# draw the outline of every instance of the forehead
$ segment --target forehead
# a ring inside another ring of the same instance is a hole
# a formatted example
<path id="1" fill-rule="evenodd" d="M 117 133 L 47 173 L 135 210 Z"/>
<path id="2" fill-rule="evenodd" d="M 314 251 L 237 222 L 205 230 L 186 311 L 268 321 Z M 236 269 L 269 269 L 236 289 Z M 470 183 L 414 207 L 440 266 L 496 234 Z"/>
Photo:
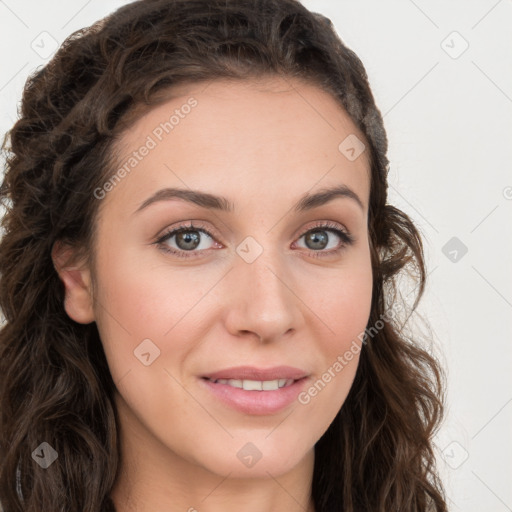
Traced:
<path id="1" fill-rule="evenodd" d="M 107 201 L 120 200 L 133 207 L 160 186 L 177 186 L 219 193 L 234 199 L 244 194 L 283 201 L 289 196 L 291 201 L 309 190 L 343 184 L 355 190 L 367 208 L 370 181 L 367 144 L 364 137 L 344 110 L 332 96 L 314 85 L 287 78 L 267 78 L 253 81 L 218 80 L 207 83 L 182 84 L 166 91 L 167 99 L 149 110 L 124 132 L 114 146 L 117 161 L 116 169 L 124 168 L 123 178 L 108 195 Z"/>

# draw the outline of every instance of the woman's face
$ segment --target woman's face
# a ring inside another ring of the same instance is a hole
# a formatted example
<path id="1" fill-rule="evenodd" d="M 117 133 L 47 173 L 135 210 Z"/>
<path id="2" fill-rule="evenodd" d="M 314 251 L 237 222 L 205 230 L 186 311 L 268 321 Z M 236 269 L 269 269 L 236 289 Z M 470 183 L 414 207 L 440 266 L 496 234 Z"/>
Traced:
<path id="1" fill-rule="evenodd" d="M 344 404 L 357 368 L 361 333 L 365 330 L 370 312 L 372 281 L 367 223 L 369 191 L 369 169 L 360 131 L 329 94 L 302 82 L 267 79 L 256 82 L 217 81 L 174 88 L 174 98 L 150 111 L 130 128 L 116 144 L 119 156 L 117 175 L 95 193 L 100 204 L 96 242 L 93 312 L 118 394 L 117 401 L 125 446 L 139 454 L 139 463 L 155 466 L 175 459 L 221 475 L 252 477 L 283 474 L 312 456 L 314 446 Z M 229 382 L 213 383 L 203 377 L 226 370 Z M 263 374 L 232 370 L 240 366 L 271 372 Z M 316 195 L 338 187 L 340 194 Z M 296 369 L 294 374 L 278 368 L 284 366 Z M 186 227 L 180 235 L 171 232 Z"/>

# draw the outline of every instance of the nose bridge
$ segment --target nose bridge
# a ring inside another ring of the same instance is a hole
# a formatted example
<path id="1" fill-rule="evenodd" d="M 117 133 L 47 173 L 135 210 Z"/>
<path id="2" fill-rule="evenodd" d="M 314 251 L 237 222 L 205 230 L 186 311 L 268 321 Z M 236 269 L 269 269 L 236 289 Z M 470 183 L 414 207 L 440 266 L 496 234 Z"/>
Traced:
<path id="1" fill-rule="evenodd" d="M 265 236 L 265 243 L 261 243 L 254 238 L 248 237 L 237 246 L 237 254 L 233 271 L 230 276 L 231 295 L 229 328 L 236 331 L 252 331 L 263 339 L 277 337 L 284 334 L 291 329 L 298 329 L 301 318 L 298 300 L 293 292 L 292 276 L 287 267 L 284 257 L 277 246 L 269 244 L 272 236 Z"/>

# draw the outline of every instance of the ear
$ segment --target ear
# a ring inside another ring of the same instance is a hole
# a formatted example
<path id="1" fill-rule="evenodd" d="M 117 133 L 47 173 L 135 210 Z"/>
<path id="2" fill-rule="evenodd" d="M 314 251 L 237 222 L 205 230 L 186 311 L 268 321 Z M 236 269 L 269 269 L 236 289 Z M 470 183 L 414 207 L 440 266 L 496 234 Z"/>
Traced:
<path id="1" fill-rule="evenodd" d="M 78 323 L 87 324 L 95 321 L 93 305 L 93 298 L 91 284 L 90 270 L 83 261 L 76 263 L 76 249 L 69 245 L 58 240 L 53 245 L 51 254 L 54 266 L 65 288 L 64 308 L 69 317 Z"/>

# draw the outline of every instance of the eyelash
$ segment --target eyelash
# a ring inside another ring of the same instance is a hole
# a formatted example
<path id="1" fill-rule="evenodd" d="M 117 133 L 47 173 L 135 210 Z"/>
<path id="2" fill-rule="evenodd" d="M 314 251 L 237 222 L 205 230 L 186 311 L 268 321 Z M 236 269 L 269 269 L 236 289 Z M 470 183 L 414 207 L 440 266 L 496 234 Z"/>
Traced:
<path id="1" fill-rule="evenodd" d="M 310 255 L 317 258 L 331 256 L 339 253 L 347 247 L 354 244 L 355 240 L 354 237 L 346 231 L 340 229 L 337 224 L 329 222 L 323 222 L 319 221 L 316 225 L 304 232 L 299 239 L 311 232 L 323 230 L 333 232 L 342 240 L 341 245 L 336 249 L 332 249 L 328 251 L 320 250 L 317 251 L 309 250 Z M 182 232 L 193 231 L 202 232 L 214 240 L 213 235 L 206 229 L 190 222 L 190 224 L 182 225 L 167 231 L 154 242 L 160 249 L 175 256 L 182 258 L 197 257 L 199 253 L 204 251 L 179 251 L 174 249 L 170 249 L 164 242 L 168 241 L 171 237 Z"/>

